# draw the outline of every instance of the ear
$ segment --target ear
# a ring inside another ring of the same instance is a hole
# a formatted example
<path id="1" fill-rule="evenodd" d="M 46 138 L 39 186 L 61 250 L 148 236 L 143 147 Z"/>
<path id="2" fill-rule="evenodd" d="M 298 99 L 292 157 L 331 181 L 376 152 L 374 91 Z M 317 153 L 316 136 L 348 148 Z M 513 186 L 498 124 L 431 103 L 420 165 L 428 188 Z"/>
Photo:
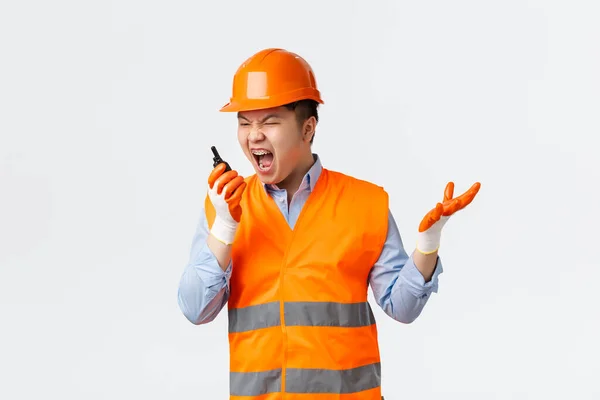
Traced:
<path id="1" fill-rule="evenodd" d="M 303 140 L 307 142 L 310 142 L 315 133 L 316 127 L 317 122 L 315 117 L 311 115 L 311 117 L 307 119 L 304 123 L 302 132 L 303 134 Z"/>

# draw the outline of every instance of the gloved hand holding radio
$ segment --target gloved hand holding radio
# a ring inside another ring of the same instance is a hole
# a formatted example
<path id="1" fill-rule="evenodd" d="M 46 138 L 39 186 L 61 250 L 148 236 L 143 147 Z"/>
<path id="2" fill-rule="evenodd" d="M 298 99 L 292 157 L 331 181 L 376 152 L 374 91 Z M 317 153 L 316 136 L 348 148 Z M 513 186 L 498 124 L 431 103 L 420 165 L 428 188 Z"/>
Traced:
<path id="1" fill-rule="evenodd" d="M 441 233 L 443 227 L 447 221 L 453 214 L 467 206 L 473 200 L 480 188 L 480 182 L 475 183 L 468 191 L 458 197 L 453 198 L 454 186 L 454 182 L 449 182 L 446 187 L 442 203 L 437 203 L 436 207 L 427 213 L 420 223 L 417 239 L 417 250 L 423 254 L 430 254 L 435 252 L 440 247 Z"/>
<path id="2" fill-rule="evenodd" d="M 240 203 L 246 184 L 243 177 L 238 175 L 237 171 L 231 169 L 226 162 L 219 161 L 210 174 L 208 180 L 208 196 L 215 210 L 215 217 L 209 232 L 218 240 L 227 245 L 232 244 L 241 218 L 242 210 Z"/>

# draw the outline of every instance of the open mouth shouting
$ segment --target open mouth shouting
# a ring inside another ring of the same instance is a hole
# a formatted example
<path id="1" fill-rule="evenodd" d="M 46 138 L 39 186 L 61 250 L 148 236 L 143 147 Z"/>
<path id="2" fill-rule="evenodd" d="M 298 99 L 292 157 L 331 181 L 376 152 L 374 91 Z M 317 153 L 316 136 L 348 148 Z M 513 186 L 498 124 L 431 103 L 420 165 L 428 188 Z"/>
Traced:
<path id="1" fill-rule="evenodd" d="M 274 158 L 273 153 L 265 149 L 251 149 L 251 152 L 258 168 L 258 170 L 264 173 L 268 172 L 271 168 L 273 164 L 273 160 Z"/>

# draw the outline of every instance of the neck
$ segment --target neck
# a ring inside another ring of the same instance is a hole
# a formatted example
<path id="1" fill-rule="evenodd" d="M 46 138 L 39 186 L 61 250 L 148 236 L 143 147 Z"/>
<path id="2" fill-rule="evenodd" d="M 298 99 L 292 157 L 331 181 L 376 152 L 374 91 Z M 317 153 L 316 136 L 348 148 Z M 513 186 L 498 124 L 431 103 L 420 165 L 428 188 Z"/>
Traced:
<path id="1" fill-rule="evenodd" d="M 278 184 L 276 185 L 281 189 L 286 189 L 288 196 L 288 203 L 295 192 L 298 190 L 303 178 L 313 165 L 314 165 L 315 161 L 311 151 L 306 156 L 301 159 L 297 167 L 293 170 L 291 174 Z"/>

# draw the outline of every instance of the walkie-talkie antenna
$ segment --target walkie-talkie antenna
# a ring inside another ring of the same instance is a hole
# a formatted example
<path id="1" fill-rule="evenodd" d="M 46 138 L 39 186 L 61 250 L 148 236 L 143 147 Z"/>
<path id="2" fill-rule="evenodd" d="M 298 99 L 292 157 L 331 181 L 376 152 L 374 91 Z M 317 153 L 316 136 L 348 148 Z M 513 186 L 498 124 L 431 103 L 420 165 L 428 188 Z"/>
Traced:
<path id="1" fill-rule="evenodd" d="M 231 168 L 227 162 L 222 159 L 217 150 L 215 146 L 211 146 L 211 149 L 214 156 L 213 159 L 213 168 L 217 166 L 217 165 L 221 163 L 225 163 L 226 164 L 226 168 L 225 172 L 229 171 L 232 169 Z"/>

